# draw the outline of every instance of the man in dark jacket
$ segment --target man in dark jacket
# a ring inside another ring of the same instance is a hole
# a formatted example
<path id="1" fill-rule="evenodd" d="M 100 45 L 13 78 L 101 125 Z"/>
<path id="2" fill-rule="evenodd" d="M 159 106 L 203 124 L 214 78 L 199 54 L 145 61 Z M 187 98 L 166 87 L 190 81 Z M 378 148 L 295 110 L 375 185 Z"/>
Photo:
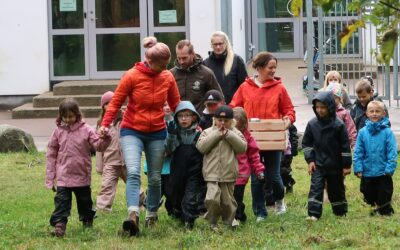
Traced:
<path id="1" fill-rule="evenodd" d="M 189 40 L 180 40 L 176 46 L 176 50 L 177 58 L 175 62 L 175 67 L 170 70 L 174 76 L 177 83 L 181 98 L 181 100 L 187 100 L 192 102 L 199 114 L 202 114 L 203 108 L 203 100 L 206 92 L 212 89 L 222 92 L 221 88 L 213 72 L 203 64 L 203 60 L 200 55 L 195 54 L 193 46 Z"/>
<path id="2" fill-rule="evenodd" d="M 322 214 L 323 197 L 325 182 L 327 182 L 327 187 L 328 197 L 332 206 L 333 213 L 338 216 L 344 216 L 347 212 L 347 203 L 345 195 L 344 176 L 350 173 L 352 160 L 350 146 L 346 128 L 343 122 L 336 117 L 335 106 L 335 101 L 332 92 L 319 92 L 313 100 L 313 109 L 316 116 L 308 122 L 304 135 L 302 143 L 305 159 L 308 164 L 308 170 L 311 177 L 311 185 L 308 200 L 308 220 L 318 220 Z"/>

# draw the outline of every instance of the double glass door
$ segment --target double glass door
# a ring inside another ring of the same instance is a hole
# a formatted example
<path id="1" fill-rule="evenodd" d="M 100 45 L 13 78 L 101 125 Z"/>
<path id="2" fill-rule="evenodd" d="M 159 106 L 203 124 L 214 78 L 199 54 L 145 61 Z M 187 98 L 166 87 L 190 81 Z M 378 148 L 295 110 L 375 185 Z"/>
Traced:
<path id="1" fill-rule="evenodd" d="M 50 39 L 50 71 L 52 80 L 114 79 L 119 78 L 128 69 L 143 58 L 144 51 L 141 45 L 142 39 L 149 35 L 156 36 L 158 40 L 170 46 L 172 55 L 175 55 L 175 44 L 180 40 L 188 37 L 188 31 L 187 0 L 89 0 L 49 0 L 49 20 L 51 20 L 49 29 Z"/>

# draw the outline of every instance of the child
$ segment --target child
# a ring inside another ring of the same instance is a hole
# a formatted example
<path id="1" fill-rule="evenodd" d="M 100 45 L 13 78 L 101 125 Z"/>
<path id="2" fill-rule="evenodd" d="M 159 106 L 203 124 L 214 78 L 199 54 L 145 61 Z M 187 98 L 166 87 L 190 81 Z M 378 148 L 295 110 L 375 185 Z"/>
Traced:
<path id="1" fill-rule="evenodd" d="M 347 212 L 347 203 L 345 195 L 344 176 L 350 173 L 351 161 L 351 152 L 347 132 L 344 123 L 336 117 L 335 106 L 335 101 L 332 92 L 319 92 L 313 100 L 313 109 L 316 117 L 310 120 L 307 124 L 302 143 L 305 159 L 308 164 L 308 171 L 311 176 L 311 184 L 308 198 L 308 220 L 316 221 L 322 216 L 322 206 L 325 181 L 327 185 L 328 196 L 332 206 L 333 213 L 338 216 L 344 216 Z"/>
<path id="2" fill-rule="evenodd" d="M 252 172 L 256 174 L 259 180 L 264 179 L 264 173 L 265 167 L 260 161 L 259 149 L 255 140 L 251 134 L 248 129 L 248 119 L 246 113 L 242 107 L 237 107 L 233 109 L 234 118 L 236 122 L 236 127 L 243 135 L 247 142 L 247 149 L 245 153 L 237 155 L 236 157 L 238 161 L 239 169 L 239 174 L 236 180 L 234 188 L 234 197 L 237 204 L 237 208 L 235 218 L 244 223 L 247 219 L 245 212 L 245 205 L 243 202 L 245 187 Z"/>
<path id="3" fill-rule="evenodd" d="M 232 108 L 226 105 L 219 106 L 215 113 L 213 126 L 207 129 L 202 132 L 196 146 L 204 156 L 203 163 L 203 175 L 207 185 L 207 190 L 205 204 L 207 211 L 205 217 L 209 222 L 213 231 L 218 232 L 217 221 L 221 215 L 224 224 L 234 227 L 239 225 L 235 219 L 237 204 L 233 196 L 235 182 L 238 175 L 238 163 L 236 157 L 237 154 L 245 153 L 247 148 L 247 143 L 241 132 L 234 127 L 233 112 Z"/>
<path id="4" fill-rule="evenodd" d="M 324 83 L 324 85 L 321 90 L 324 91 L 326 91 L 326 89 L 329 85 L 333 83 L 337 83 L 341 85 L 342 89 L 342 95 L 343 105 L 345 109 L 351 109 L 352 105 L 351 101 L 347 93 L 347 92 L 343 86 L 342 82 L 341 84 L 342 78 L 339 72 L 337 71 L 329 71 L 326 75 Z"/>
<path id="5" fill-rule="evenodd" d="M 204 103 L 205 107 L 206 107 L 203 112 L 203 116 L 200 119 L 199 126 L 204 130 L 212 126 L 213 121 L 213 117 L 216 109 L 220 106 L 224 104 L 224 100 L 223 96 L 221 92 L 217 90 L 210 90 L 205 94 Z"/>
<path id="6" fill-rule="evenodd" d="M 82 116 L 76 101 L 72 99 L 66 99 L 59 105 L 59 114 L 56 120 L 57 127 L 54 131 L 48 144 L 46 168 L 46 180 L 45 184 L 47 188 L 52 189 L 57 192 L 54 199 L 55 205 L 55 209 L 50 219 L 51 226 L 55 227 L 53 234 L 58 237 L 62 237 L 65 235 L 66 227 L 71 208 L 72 192 L 74 192 L 76 197 L 79 216 L 79 220 L 83 222 L 83 227 L 91 227 L 92 225 L 95 212 L 92 208 L 91 190 L 90 186 L 91 182 L 91 156 L 90 152 L 93 146 L 97 151 L 104 151 L 110 143 L 111 139 L 106 133 L 103 138 L 99 137 L 94 130 L 82 120 Z"/>
<path id="7" fill-rule="evenodd" d="M 198 216 L 198 197 L 200 190 L 200 185 L 203 180 L 201 170 L 203 157 L 195 146 L 201 132 L 198 126 L 199 116 L 195 108 L 191 102 L 187 101 L 181 101 L 176 109 L 174 120 L 169 123 L 167 127 L 168 133 L 166 141 L 166 153 L 172 155 L 170 176 L 168 189 L 172 205 L 172 215 L 177 218 L 181 219 L 185 223 L 185 227 L 189 230 L 193 228 L 195 220 Z"/>
<path id="8" fill-rule="evenodd" d="M 289 137 L 289 143 L 288 143 L 290 147 L 288 151 L 290 152 L 284 152 L 281 160 L 281 164 L 280 167 L 282 180 L 284 185 L 286 189 L 286 193 L 292 193 L 293 191 L 293 185 L 296 183 L 294 179 L 293 180 L 291 164 L 294 156 L 298 155 L 298 140 L 297 129 L 293 124 L 289 127 L 288 131 Z"/>
<path id="9" fill-rule="evenodd" d="M 391 205 L 391 201 L 393 192 L 393 185 L 392 176 L 396 168 L 397 162 L 397 145 L 395 137 L 390 128 L 388 120 L 385 116 L 384 103 L 377 101 L 372 101 L 368 103 L 367 112 L 368 119 L 364 128 L 359 131 L 354 156 L 354 172 L 357 177 L 361 178 L 360 189 L 364 196 L 364 201 L 368 204 L 375 208 L 371 214 L 373 215 L 377 212 L 382 215 L 392 215 L 394 211 Z"/>
<path id="10" fill-rule="evenodd" d="M 371 85 L 369 80 L 363 79 L 362 79 L 356 83 L 355 90 L 357 95 L 357 99 L 354 104 L 351 110 L 351 116 L 356 126 L 357 131 L 358 131 L 365 126 L 365 122 L 367 118 L 366 112 L 368 103 L 374 99 L 373 93 L 373 89 Z M 388 112 L 385 106 L 385 112 L 386 116 L 388 116 Z M 380 101 L 378 98 L 376 99 Z"/>
<path id="11" fill-rule="evenodd" d="M 120 177 L 126 183 L 126 167 L 124 163 L 122 152 L 120 145 L 119 137 L 120 123 L 122 119 L 122 114 L 121 110 L 112 123 L 109 128 L 109 134 L 111 137 L 111 142 L 110 144 L 104 153 L 100 152 L 96 152 L 96 168 L 97 172 L 102 174 L 102 185 L 99 193 L 97 197 L 96 208 L 105 211 L 111 211 L 113 202 L 115 197 L 118 180 Z M 100 125 L 108 105 L 114 94 L 111 90 L 102 95 L 101 100 L 101 104 L 102 110 L 98 125 Z"/>
<path id="12" fill-rule="evenodd" d="M 166 155 L 163 162 L 163 166 L 161 172 L 161 197 L 165 196 L 165 203 L 164 203 L 166 211 L 167 211 L 168 215 L 172 215 L 173 209 L 169 196 L 168 187 L 169 183 L 170 169 L 171 157 L 170 155 Z M 173 121 L 174 118 L 173 113 L 170 108 L 167 102 L 166 101 L 163 107 L 164 115 L 164 119 L 167 125 L 168 125 L 169 122 Z M 147 161 L 145 161 L 144 166 L 144 172 L 147 176 Z M 162 205 L 162 198 L 160 201 L 160 205 Z M 143 203 L 146 204 L 146 202 Z"/>
<path id="13" fill-rule="evenodd" d="M 354 149 L 355 143 L 356 143 L 357 131 L 354 123 L 349 111 L 343 108 L 341 104 L 343 91 L 342 90 L 341 85 L 337 83 L 334 83 L 329 85 L 326 89 L 326 91 L 331 91 L 333 94 L 335 99 L 336 107 L 336 115 L 339 119 L 343 121 L 346 127 L 348 133 L 351 149 Z"/>

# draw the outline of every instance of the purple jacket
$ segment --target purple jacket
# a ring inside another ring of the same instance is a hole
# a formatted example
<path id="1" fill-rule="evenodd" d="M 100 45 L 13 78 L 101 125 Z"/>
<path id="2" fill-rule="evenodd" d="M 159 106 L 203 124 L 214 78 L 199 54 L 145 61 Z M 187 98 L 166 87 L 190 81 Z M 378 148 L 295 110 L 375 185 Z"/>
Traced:
<path id="1" fill-rule="evenodd" d="M 255 140 L 249 131 L 246 128 L 242 133 L 244 137 L 247 142 L 247 150 L 245 153 L 237 155 L 236 157 L 238 161 L 239 169 L 239 173 L 235 185 L 246 185 L 251 174 L 254 173 L 258 175 L 264 172 L 265 167 L 260 161 L 259 148 Z"/>
<path id="2" fill-rule="evenodd" d="M 54 131 L 48 144 L 48 147 L 46 155 L 47 159 L 46 168 L 46 179 L 45 183 L 46 187 L 51 188 L 53 187 L 53 182 L 56 181 L 58 186 L 63 187 L 74 187 L 89 186 L 91 183 L 91 170 L 92 166 L 91 161 L 91 148 L 93 147 L 98 151 L 104 152 L 112 140 L 109 135 L 102 139 L 96 133 L 94 129 L 84 122 L 80 121 L 70 126 L 63 124 L 59 125 Z"/>
<path id="3" fill-rule="evenodd" d="M 336 114 L 339 119 L 343 121 L 346 127 L 348 134 L 351 149 L 354 149 L 355 143 L 356 145 L 357 131 L 354 122 L 351 116 L 349 111 L 345 109 L 342 105 L 338 104 L 340 105 L 336 105 Z"/>

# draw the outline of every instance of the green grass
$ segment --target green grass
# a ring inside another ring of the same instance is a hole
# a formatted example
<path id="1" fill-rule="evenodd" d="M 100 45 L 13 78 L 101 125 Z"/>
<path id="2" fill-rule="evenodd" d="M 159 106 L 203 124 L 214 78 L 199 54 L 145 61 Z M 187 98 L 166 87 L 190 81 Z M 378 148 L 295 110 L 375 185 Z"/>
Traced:
<path id="1" fill-rule="evenodd" d="M 84 230 L 78 220 L 75 201 L 74 199 L 65 239 L 61 239 L 50 236 L 52 229 L 47 222 L 54 208 L 53 201 L 54 193 L 44 187 L 45 167 L 45 158 L 43 153 L 33 154 L 8 154 L 0 154 L 0 249 L 143 249 L 210 249 L 221 248 L 258 249 L 262 248 L 277 249 L 400 249 L 400 210 L 399 177 L 397 173 L 394 178 L 395 190 L 393 200 L 393 206 L 397 213 L 393 217 L 369 216 L 369 207 L 363 203 L 359 188 L 359 180 L 353 175 L 346 178 L 347 195 L 349 210 L 347 217 L 338 218 L 333 215 L 329 204 L 325 204 L 322 218 L 317 222 L 305 222 L 307 198 L 310 180 L 302 154 L 296 157 L 293 162 L 294 176 L 297 182 L 293 194 L 287 196 L 288 213 L 278 217 L 271 212 L 265 222 L 256 225 L 251 209 L 250 185 L 247 186 L 245 199 L 248 221 L 235 231 L 222 227 L 224 232 L 218 235 L 211 232 L 207 223 L 202 218 L 196 221 L 195 229 L 189 233 L 181 225 L 167 216 L 163 207 L 159 213 L 159 222 L 154 229 L 144 229 L 143 224 L 145 212 L 141 213 L 141 237 L 128 238 L 120 235 L 121 225 L 127 214 L 126 209 L 124 183 L 120 183 L 112 213 L 99 213 L 92 229 Z M 93 171 L 92 186 L 92 194 L 94 200 L 100 188 L 100 176 Z M 33 160 L 35 164 L 31 168 L 27 167 Z"/>

